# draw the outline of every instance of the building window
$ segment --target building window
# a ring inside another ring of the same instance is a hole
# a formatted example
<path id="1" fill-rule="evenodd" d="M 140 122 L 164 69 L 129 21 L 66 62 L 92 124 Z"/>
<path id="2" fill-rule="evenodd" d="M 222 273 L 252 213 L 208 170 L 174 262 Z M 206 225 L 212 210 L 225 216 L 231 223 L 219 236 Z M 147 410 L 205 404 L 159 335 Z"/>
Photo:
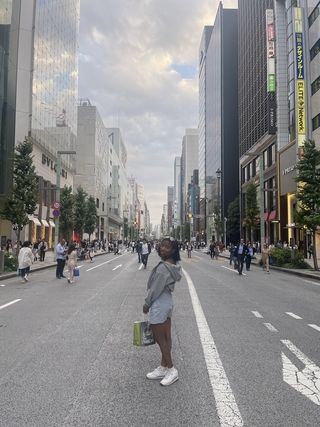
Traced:
<path id="1" fill-rule="evenodd" d="M 242 168 L 241 173 L 242 183 L 245 183 L 246 179 L 245 181 L 245 168 Z"/>
<path id="2" fill-rule="evenodd" d="M 310 51 L 310 60 L 313 60 L 315 57 L 320 51 L 320 39 L 318 39 L 318 40 L 313 46 Z"/>
<path id="3" fill-rule="evenodd" d="M 102 209 L 103 213 L 105 209 L 105 204 L 103 202 L 102 204 Z"/>
<path id="4" fill-rule="evenodd" d="M 99 200 L 97 197 L 96 202 L 96 207 L 99 208 Z"/>
<path id="5" fill-rule="evenodd" d="M 313 96 L 320 88 L 320 75 L 311 85 L 311 90 Z"/>
<path id="6" fill-rule="evenodd" d="M 276 163 L 276 147 L 274 143 L 270 148 L 270 152 L 271 160 L 270 158 L 271 162 L 270 165 L 272 165 Z"/>
<path id="7" fill-rule="evenodd" d="M 312 130 L 314 131 L 320 127 L 320 113 L 312 119 Z"/>
<path id="8" fill-rule="evenodd" d="M 269 165 L 268 164 L 268 150 L 265 150 L 263 153 L 263 168 L 265 171 L 266 167 L 267 169 Z"/>
<path id="9" fill-rule="evenodd" d="M 319 15 L 320 13 L 320 1 L 315 7 L 311 14 L 310 15 L 308 19 L 309 23 L 309 28 L 313 24 Z"/>

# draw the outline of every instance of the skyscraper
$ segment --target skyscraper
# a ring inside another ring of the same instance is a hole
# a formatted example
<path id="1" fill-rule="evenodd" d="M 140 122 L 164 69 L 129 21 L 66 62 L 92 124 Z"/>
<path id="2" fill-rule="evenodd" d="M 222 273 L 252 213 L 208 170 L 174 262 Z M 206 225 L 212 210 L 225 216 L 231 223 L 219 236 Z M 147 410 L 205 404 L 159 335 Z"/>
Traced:
<path id="1" fill-rule="evenodd" d="M 200 101 L 199 134 L 199 174 L 200 196 L 200 209 L 201 227 L 207 238 L 221 239 L 223 232 L 221 225 L 229 204 L 238 195 L 239 157 L 238 122 L 238 77 L 237 66 L 238 44 L 238 17 L 237 10 L 224 9 L 220 2 L 213 27 L 205 27 L 202 38 L 200 49 L 199 79 Z"/>
<path id="2" fill-rule="evenodd" d="M 10 0 L 0 3 L 1 31 L 4 35 L 0 61 L 3 73 L 0 79 L 3 94 L 7 102 L 0 102 L 6 120 L 1 123 L 1 168 L 10 178 L 3 181 L 0 191 L 3 197 L 7 196 L 11 184 L 10 169 L 10 163 L 15 145 L 22 141 L 28 136 L 32 138 L 34 148 L 33 152 L 34 162 L 39 180 L 39 207 L 26 230 L 26 237 L 32 240 L 41 237 L 45 238 L 51 246 L 54 225 L 51 206 L 54 200 L 54 189 L 56 181 L 56 158 L 58 150 L 74 150 L 76 144 L 77 122 L 78 74 L 77 54 L 80 0 L 50 0 L 46 1 L 34 0 L 27 1 Z M 62 156 L 61 186 L 73 184 L 73 173 L 75 169 L 74 156 Z M 9 235 L 9 225 L 0 224 L 7 229 L 0 231 Z"/>

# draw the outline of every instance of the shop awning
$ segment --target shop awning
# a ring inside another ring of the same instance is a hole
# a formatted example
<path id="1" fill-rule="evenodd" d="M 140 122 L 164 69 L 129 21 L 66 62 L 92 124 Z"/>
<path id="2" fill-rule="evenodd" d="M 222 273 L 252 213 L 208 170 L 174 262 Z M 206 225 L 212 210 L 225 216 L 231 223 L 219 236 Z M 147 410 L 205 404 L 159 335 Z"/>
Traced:
<path id="1" fill-rule="evenodd" d="M 36 226 L 40 226 L 42 225 L 38 218 L 36 217 L 34 217 L 30 215 L 29 217 L 28 215 L 29 220 L 33 222 Z"/>
<path id="2" fill-rule="evenodd" d="M 277 212 L 278 211 L 274 210 L 270 212 L 268 219 L 268 221 L 275 221 L 277 217 Z"/>
<path id="3" fill-rule="evenodd" d="M 51 227 L 55 227 L 55 224 L 53 220 L 51 219 L 49 219 L 49 224 Z"/>
<path id="4" fill-rule="evenodd" d="M 47 221 L 43 219 L 41 220 L 42 224 L 46 227 L 49 227 L 49 225 Z"/>

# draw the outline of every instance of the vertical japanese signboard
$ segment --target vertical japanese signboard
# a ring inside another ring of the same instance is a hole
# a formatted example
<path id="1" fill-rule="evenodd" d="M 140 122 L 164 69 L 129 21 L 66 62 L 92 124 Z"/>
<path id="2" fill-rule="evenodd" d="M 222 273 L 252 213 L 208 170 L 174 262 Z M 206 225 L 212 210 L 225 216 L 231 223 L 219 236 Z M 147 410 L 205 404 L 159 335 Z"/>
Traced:
<path id="1" fill-rule="evenodd" d="M 268 134 L 276 134 L 276 83 L 275 60 L 275 39 L 276 41 L 275 32 L 274 13 L 273 9 L 266 9 L 266 35 L 267 57 L 267 81 L 268 103 Z"/>
<path id="2" fill-rule="evenodd" d="M 296 91 L 295 97 L 296 103 L 296 128 L 298 147 L 302 147 L 306 138 L 307 133 L 306 128 L 306 98 L 305 77 L 304 46 L 303 23 L 302 8 L 294 8 L 294 31 L 295 63 Z"/>

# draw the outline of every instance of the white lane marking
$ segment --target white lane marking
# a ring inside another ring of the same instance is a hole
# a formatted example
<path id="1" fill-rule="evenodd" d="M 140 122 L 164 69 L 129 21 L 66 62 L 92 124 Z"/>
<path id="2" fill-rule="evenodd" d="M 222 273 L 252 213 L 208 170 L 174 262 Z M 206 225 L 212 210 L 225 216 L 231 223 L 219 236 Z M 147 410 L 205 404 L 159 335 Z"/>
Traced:
<path id="1" fill-rule="evenodd" d="M 217 348 L 208 325 L 196 291 L 192 281 L 187 272 L 183 268 L 183 272 L 186 278 L 190 294 L 195 315 L 206 364 L 215 400 L 220 423 L 222 427 L 242 427 L 244 424 L 229 382 L 221 361 Z"/>
<path id="2" fill-rule="evenodd" d="M 79 269 L 83 267 L 85 265 L 80 265 L 76 267 L 79 268 Z"/>
<path id="3" fill-rule="evenodd" d="M 314 324 L 308 324 L 308 326 L 320 332 L 320 327 Z"/>
<path id="4" fill-rule="evenodd" d="M 21 299 L 18 299 L 14 300 L 8 303 L 1 306 L 0 305 L 0 310 L 7 307 L 20 301 L 21 301 Z"/>
<path id="5" fill-rule="evenodd" d="M 5 287 L 5 285 L 1 284 L 0 287 Z"/>
<path id="6" fill-rule="evenodd" d="M 301 319 L 303 318 L 291 312 L 286 312 L 286 314 L 296 319 Z"/>
<path id="7" fill-rule="evenodd" d="M 303 280 L 304 282 L 316 285 L 316 286 L 320 286 L 320 281 L 319 283 L 317 282 L 312 281 L 308 280 Z"/>
<path id="8" fill-rule="evenodd" d="M 120 265 L 119 265 L 112 269 L 112 271 L 114 271 L 123 266 L 122 265 L 121 263 Z"/>
<path id="9" fill-rule="evenodd" d="M 118 258 L 114 258 L 103 263 L 97 265 L 91 268 L 86 270 L 87 272 L 102 266 L 116 260 L 125 255 L 127 254 L 123 254 L 118 256 L 116 257 Z"/>
<path id="10" fill-rule="evenodd" d="M 320 368 L 302 352 L 289 340 L 280 340 L 306 367 L 300 371 L 290 360 L 284 353 L 282 353 L 283 373 L 283 380 L 297 391 L 301 393 L 308 398 L 314 403 L 320 406 Z"/>
<path id="11" fill-rule="evenodd" d="M 267 328 L 269 330 L 272 332 L 278 332 L 278 331 L 272 324 L 268 323 L 263 323 Z"/>
<path id="12" fill-rule="evenodd" d="M 140 270 L 142 269 L 144 265 L 141 263 L 139 267 L 139 271 Z"/>
<path id="13" fill-rule="evenodd" d="M 259 318 L 263 318 L 263 316 L 257 311 L 252 311 L 252 313 L 253 313 L 255 317 Z"/>
<path id="14" fill-rule="evenodd" d="M 221 268 L 224 268 L 233 272 L 239 274 L 237 270 L 224 266 L 221 266 Z M 242 274 L 243 276 L 247 276 L 247 274 L 243 273 Z"/>

